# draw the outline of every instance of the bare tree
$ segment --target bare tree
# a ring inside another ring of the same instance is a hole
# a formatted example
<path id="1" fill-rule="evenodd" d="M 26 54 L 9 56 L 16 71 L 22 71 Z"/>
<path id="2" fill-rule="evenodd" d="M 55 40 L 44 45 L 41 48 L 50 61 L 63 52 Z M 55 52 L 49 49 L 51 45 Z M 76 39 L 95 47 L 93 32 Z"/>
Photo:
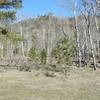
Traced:
<path id="1" fill-rule="evenodd" d="M 50 55 L 52 47 L 51 46 L 52 39 L 51 35 L 52 37 L 51 31 L 52 33 L 51 28 L 51 18 L 52 14 L 50 13 L 49 12 L 48 19 L 48 31 L 46 37 L 47 37 L 46 41 L 47 40 L 46 44 L 47 42 L 46 50 L 47 48 L 47 58 L 45 59 L 47 59 L 46 63 L 48 64 L 50 60 Z"/>
<path id="2" fill-rule="evenodd" d="M 83 0 L 82 1 L 83 5 L 82 5 L 84 8 L 84 13 L 83 13 L 85 21 L 86 27 L 86 34 L 88 34 L 89 39 L 90 43 L 90 47 L 92 55 L 93 61 L 93 67 L 95 71 L 96 69 L 96 59 L 95 55 L 94 50 L 93 37 L 92 37 L 90 29 L 91 25 L 91 18 L 92 10 L 93 10 L 91 6 L 92 6 L 90 1 L 88 0 L 89 1 Z"/>
<path id="3" fill-rule="evenodd" d="M 100 0 L 96 0 L 96 1 L 97 2 L 93 3 L 92 7 L 93 5 L 93 10 L 95 23 L 96 27 L 97 35 L 97 49 L 98 49 L 97 54 L 99 57 L 100 50 L 99 43 L 100 39 L 99 34 L 99 25 L 97 17 L 99 13 L 98 11 L 99 7 L 98 1 Z"/>
<path id="4" fill-rule="evenodd" d="M 21 45 L 22 51 L 22 56 L 25 57 L 24 50 L 24 45 L 23 41 L 21 41 Z M 23 36 L 22 24 L 20 27 L 20 32 L 22 38 Z"/>
<path id="5" fill-rule="evenodd" d="M 80 43 L 80 39 L 78 38 L 80 38 L 78 30 L 79 30 L 78 28 L 78 24 L 77 20 L 78 22 L 77 15 L 77 0 L 73 0 L 74 6 L 73 8 L 75 21 L 75 27 L 77 34 L 77 40 L 78 52 L 79 65 L 81 67 L 82 66 L 81 63 L 82 56 L 81 52 Z"/>

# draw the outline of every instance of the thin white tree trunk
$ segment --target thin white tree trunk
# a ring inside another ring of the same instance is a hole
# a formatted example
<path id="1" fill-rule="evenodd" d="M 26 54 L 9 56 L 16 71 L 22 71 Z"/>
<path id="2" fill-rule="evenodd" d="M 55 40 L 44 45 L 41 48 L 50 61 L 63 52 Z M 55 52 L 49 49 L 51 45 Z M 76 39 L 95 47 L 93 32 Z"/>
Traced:
<path id="1" fill-rule="evenodd" d="M 22 56 L 25 57 L 24 51 L 24 47 L 23 40 L 21 42 L 22 54 Z M 20 26 L 20 31 L 21 37 L 23 37 L 23 33 L 22 26 Z"/>
<path id="2" fill-rule="evenodd" d="M 93 69 L 96 70 L 96 60 L 94 50 L 93 40 L 92 36 L 90 32 L 90 23 L 91 25 L 90 19 L 90 17 L 87 12 L 86 16 L 87 16 L 86 22 L 87 26 L 87 33 L 89 36 L 90 43 L 92 56 L 93 56 Z"/>
<path id="3" fill-rule="evenodd" d="M 78 50 L 78 54 L 79 66 L 80 68 L 82 66 L 81 61 L 82 58 L 81 55 L 82 57 L 80 45 L 79 34 L 78 28 L 78 24 L 77 20 L 78 22 L 77 17 L 77 0 L 74 0 L 74 10 L 73 8 L 74 12 L 75 22 L 76 31 L 77 33 L 77 40 Z"/>
<path id="4" fill-rule="evenodd" d="M 3 53 L 3 43 L 1 46 L 1 58 L 3 59 L 4 58 Z"/>
<path id="5" fill-rule="evenodd" d="M 95 16 L 94 14 L 95 20 L 96 27 L 97 33 L 97 46 L 98 50 L 97 54 L 99 55 L 100 51 L 99 45 L 100 37 L 99 38 L 100 34 L 99 36 L 99 30 L 98 21 L 96 15 L 96 11 L 95 7 L 93 7 L 94 11 Z"/>
<path id="6" fill-rule="evenodd" d="M 42 48 L 45 49 L 45 34 L 46 36 L 45 32 L 45 28 L 43 26 L 43 35 L 42 40 L 43 38 L 42 43 Z"/>
<path id="7" fill-rule="evenodd" d="M 89 55 L 89 49 L 88 42 L 86 29 L 84 29 L 84 34 L 85 38 L 84 42 L 85 40 L 85 44 L 84 47 L 86 44 L 86 49 L 85 47 L 83 48 L 85 53 L 88 55 L 84 55 L 86 59 L 87 58 L 88 60 L 89 56 L 88 53 Z"/>
<path id="8" fill-rule="evenodd" d="M 12 59 L 13 55 L 13 48 L 14 50 L 13 46 L 13 42 L 12 44 L 10 39 L 9 41 L 10 51 L 10 59 Z M 12 27 L 11 25 L 11 32 L 13 32 Z"/>
<path id="9" fill-rule="evenodd" d="M 51 32 L 51 23 L 50 14 L 49 16 L 49 20 L 48 24 L 49 24 L 47 36 L 47 54 L 46 63 L 49 64 L 50 58 L 50 44 Z"/>
<path id="10" fill-rule="evenodd" d="M 9 57 L 9 41 L 7 41 L 7 57 Z"/>
<path id="11" fill-rule="evenodd" d="M 94 50 L 93 42 L 92 37 L 90 33 L 90 27 L 88 32 L 89 36 L 91 45 L 91 51 L 93 56 L 93 60 L 94 66 L 93 67 L 95 71 L 96 69 L 96 62 Z"/>

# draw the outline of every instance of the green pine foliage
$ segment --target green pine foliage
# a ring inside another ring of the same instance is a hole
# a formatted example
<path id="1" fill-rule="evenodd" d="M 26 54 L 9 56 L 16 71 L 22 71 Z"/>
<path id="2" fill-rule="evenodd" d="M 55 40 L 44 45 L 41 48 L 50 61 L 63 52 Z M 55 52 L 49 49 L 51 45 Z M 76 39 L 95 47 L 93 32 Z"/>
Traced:
<path id="1" fill-rule="evenodd" d="M 15 20 L 16 18 L 15 14 L 17 13 L 14 11 L 0 11 L 0 20 L 6 19 Z"/>
<path id="2" fill-rule="evenodd" d="M 46 64 L 47 53 L 46 49 L 43 49 L 41 52 L 41 62 L 42 64 Z"/>
<path id="3" fill-rule="evenodd" d="M 7 42 L 10 41 L 11 41 L 11 44 L 15 45 L 16 48 L 17 46 L 18 41 L 21 41 L 22 39 L 22 37 L 20 35 L 12 33 L 13 32 L 8 32 L 6 25 L 10 22 L 11 22 L 16 19 L 16 11 L 14 10 L 21 8 L 22 6 L 22 0 L 0 0 L 0 21 L 3 21 L 4 26 L 1 25 L 0 28 L 0 42 L 3 47 L 3 50 L 0 48 L 0 55 L 3 51 L 3 54 L 5 54 L 6 56 L 7 52 Z"/>
<path id="4" fill-rule="evenodd" d="M 41 63 L 41 58 L 39 50 L 33 47 L 32 47 L 29 52 L 29 57 L 37 63 L 39 63 L 37 64 Z"/>
<path id="5" fill-rule="evenodd" d="M 22 6 L 22 0 L 4 0 L 0 1 L 0 8 L 21 8 Z"/>
<path id="6" fill-rule="evenodd" d="M 5 56 L 7 53 L 7 44 L 10 40 L 11 45 L 12 43 L 17 50 L 18 46 L 18 42 L 21 42 L 24 38 L 19 35 L 21 34 L 16 34 L 12 32 L 8 32 L 7 35 L 2 35 L 4 34 L 0 33 L 0 43 L 2 43 L 3 47 L 3 53 L 4 51 L 3 55 Z M 2 52 L 2 48 L 0 48 L 0 55 Z"/>
<path id="7" fill-rule="evenodd" d="M 72 42 L 74 41 L 69 40 L 69 38 L 68 37 L 64 37 L 64 38 L 59 40 L 56 46 L 53 50 L 52 53 L 53 58 L 54 57 L 57 62 L 57 63 L 62 64 L 70 65 L 73 57 L 76 55 L 74 55 L 75 53 L 75 48 L 73 43 Z"/>
<path id="8" fill-rule="evenodd" d="M 7 34 L 7 38 L 14 43 L 19 42 L 17 41 L 22 41 L 24 38 L 19 35 L 21 34 L 12 33 L 14 32 L 10 32 Z"/>
<path id="9" fill-rule="evenodd" d="M 0 10 L 1 8 L 0 15 L 0 20 L 2 20 L 6 19 L 8 22 L 8 19 L 15 20 L 16 18 L 15 14 L 16 14 L 15 10 L 21 8 L 22 6 L 22 0 L 1 0 L 0 3 Z"/>
<path id="10" fill-rule="evenodd" d="M 74 44 L 74 40 L 69 39 L 66 35 L 64 38 L 60 39 L 57 43 L 56 47 L 52 50 L 52 56 L 54 60 L 53 61 L 57 62 L 55 63 L 50 67 L 54 68 L 52 69 L 58 72 L 63 72 L 65 76 L 66 77 L 69 72 L 71 68 L 70 66 L 72 65 L 72 60 L 75 56 L 76 45 Z M 56 67 L 53 67 L 54 66 Z"/>
<path id="11" fill-rule="evenodd" d="M 35 49 L 37 48 L 32 47 L 29 52 L 29 57 L 38 64 L 42 64 L 45 65 L 46 63 L 47 54 L 46 49 L 41 50 Z"/>

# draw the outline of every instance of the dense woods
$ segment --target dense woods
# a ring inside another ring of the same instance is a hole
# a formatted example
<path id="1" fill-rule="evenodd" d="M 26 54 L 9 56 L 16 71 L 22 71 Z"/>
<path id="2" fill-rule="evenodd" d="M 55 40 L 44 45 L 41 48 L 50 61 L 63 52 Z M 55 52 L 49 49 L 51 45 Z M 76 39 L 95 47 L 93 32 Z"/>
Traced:
<path id="1" fill-rule="evenodd" d="M 12 24 L 14 19 L 16 18 L 15 13 L 16 15 L 16 9 L 18 9 L 22 7 L 22 1 L 20 0 L 14 0 L 16 1 L 10 0 L 5 0 L 1 2 L 0 3 L 0 8 L 2 9 L 6 9 L 7 7 L 7 10 L 1 10 L 0 13 L 1 13 L 0 18 L 1 22 L 0 43 L 0 51 L 1 63 L 3 60 L 4 64 L 3 65 L 5 66 L 9 65 L 10 66 L 15 66 L 19 69 L 19 65 L 23 70 L 25 69 L 21 67 L 24 66 L 24 63 L 27 63 L 28 68 L 35 65 L 43 68 L 44 69 L 46 68 L 48 71 L 49 67 L 55 71 L 56 70 L 60 70 L 58 71 L 65 70 L 66 70 L 72 67 L 70 66 L 76 66 L 80 68 L 88 67 L 92 67 L 96 71 L 96 67 L 100 67 L 99 61 L 100 55 L 100 25 L 100 10 L 99 12 L 100 6 L 100 1 L 98 0 L 91 1 L 91 0 L 85 1 L 87 0 L 81 0 L 79 5 L 77 1 L 78 0 L 72 0 L 66 1 L 68 0 L 61 1 L 62 5 L 66 10 L 68 6 L 68 2 L 70 2 L 70 6 L 73 12 L 74 17 L 69 17 L 62 18 L 58 16 L 55 16 L 51 13 L 48 14 L 43 16 L 39 16 L 36 18 L 32 18 L 13 24 Z M 7 63 L 9 64 L 5 64 L 5 60 Z M 1 65 L 2 66 L 2 62 Z"/>
<path id="2" fill-rule="evenodd" d="M 100 0 L 0 0 L 0 100 L 100 100 Z"/>

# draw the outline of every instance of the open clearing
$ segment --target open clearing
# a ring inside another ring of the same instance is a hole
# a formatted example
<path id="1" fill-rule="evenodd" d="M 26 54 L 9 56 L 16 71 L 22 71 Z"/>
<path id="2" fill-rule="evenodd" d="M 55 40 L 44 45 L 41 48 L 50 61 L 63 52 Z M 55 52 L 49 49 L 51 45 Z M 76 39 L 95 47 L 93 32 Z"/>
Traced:
<path id="1" fill-rule="evenodd" d="M 72 71 L 70 75 L 65 81 L 63 77 L 55 77 L 53 78 L 44 76 L 43 74 L 38 74 L 41 73 L 37 71 L 27 72 L 9 71 L 1 72 L 0 75 L 0 100 L 100 100 L 100 71 L 98 68 L 98 70 L 94 72 L 88 70 L 81 71 L 83 70 L 77 70 L 73 72 Z"/>

